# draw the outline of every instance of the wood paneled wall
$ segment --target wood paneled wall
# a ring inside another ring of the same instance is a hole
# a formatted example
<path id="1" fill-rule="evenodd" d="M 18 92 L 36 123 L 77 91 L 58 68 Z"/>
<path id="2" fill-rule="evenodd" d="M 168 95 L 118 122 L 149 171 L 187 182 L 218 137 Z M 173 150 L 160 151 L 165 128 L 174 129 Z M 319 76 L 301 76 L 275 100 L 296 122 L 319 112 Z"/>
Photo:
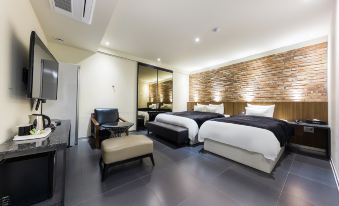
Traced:
<path id="1" fill-rule="evenodd" d="M 252 104 L 263 105 L 270 105 L 275 104 L 274 118 L 287 120 L 292 121 L 296 120 L 317 119 L 328 122 L 328 102 L 248 102 Z M 247 102 L 223 102 L 224 106 L 224 113 L 231 115 L 237 115 L 244 111 L 247 104 Z M 188 111 L 193 111 L 194 107 L 197 103 L 204 104 L 220 104 L 222 103 L 210 102 L 188 102 L 187 107 Z"/>

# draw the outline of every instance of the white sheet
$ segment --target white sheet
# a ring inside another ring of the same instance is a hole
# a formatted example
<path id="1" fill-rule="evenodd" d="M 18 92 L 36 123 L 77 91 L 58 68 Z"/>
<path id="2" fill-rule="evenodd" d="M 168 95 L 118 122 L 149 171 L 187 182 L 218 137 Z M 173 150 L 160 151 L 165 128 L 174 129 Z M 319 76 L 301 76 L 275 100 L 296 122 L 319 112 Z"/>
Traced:
<path id="1" fill-rule="evenodd" d="M 271 160 L 275 160 L 278 156 L 280 149 L 280 143 L 272 132 L 268 130 L 249 126 L 221 122 L 211 121 L 206 121 L 200 128 L 198 136 L 198 141 L 203 142 L 205 138 L 207 138 L 219 142 L 240 148 L 244 149 L 248 151 L 263 154 L 264 157 Z"/>
<path id="2" fill-rule="evenodd" d="M 198 125 L 197 124 L 194 120 L 184 117 L 166 114 L 164 113 L 160 113 L 162 114 L 158 114 L 155 119 L 156 122 L 160 122 L 174 125 L 183 127 L 188 128 L 189 138 L 190 140 L 195 141 L 195 137 L 197 136 L 199 129 Z"/>
<path id="3" fill-rule="evenodd" d="M 142 111 L 138 111 L 138 115 L 144 116 L 144 124 L 146 124 L 149 120 L 149 116 L 148 112 Z"/>

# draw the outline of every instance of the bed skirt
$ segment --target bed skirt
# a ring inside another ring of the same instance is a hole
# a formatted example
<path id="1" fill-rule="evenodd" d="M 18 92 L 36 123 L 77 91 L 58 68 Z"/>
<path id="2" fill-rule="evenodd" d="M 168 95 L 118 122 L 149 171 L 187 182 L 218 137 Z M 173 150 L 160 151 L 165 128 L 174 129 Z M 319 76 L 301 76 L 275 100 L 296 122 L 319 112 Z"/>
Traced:
<path id="1" fill-rule="evenodd" d="M 284 151 L 285 147 L 282 147 L 275 161 L 274 161 L 267 159 L 261 154 L 253 152 L 250 152 L 246 150 L 232 146 L 209 139 L 206 138 L 204 141 L 204 150 L 208 151 L 215 154 L 219 155 L 232 160 L 248 166 L 257 169 L 266 173 L 271 173 L 274 168 L 276 164 L 279 160 Z"/>

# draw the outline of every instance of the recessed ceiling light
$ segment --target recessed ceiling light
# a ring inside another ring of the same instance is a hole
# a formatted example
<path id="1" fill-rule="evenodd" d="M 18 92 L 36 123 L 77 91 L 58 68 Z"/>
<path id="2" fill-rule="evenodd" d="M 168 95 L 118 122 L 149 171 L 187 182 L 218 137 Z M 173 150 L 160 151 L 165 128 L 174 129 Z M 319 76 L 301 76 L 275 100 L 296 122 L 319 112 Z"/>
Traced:
<path id="1" fill-rule="evenodd" d="M 106 46 L 109 46 L 110 44 L 109 40 L 108 42 L 107 40 L 105 43 Z"/>
<path id="2" fill-rule="evenodd" d="M 157 58 L 157 61 L 160 62 L 162 60 L 159 58 Z"/>
<path id="3" fill-rule="evenodd" d="M 56 41 L 60 43 L 63 43 L 65 41 L 61 38 L 55 38 Z"/>
<path id="4" fill-rule="evenodd" d="M 200 38 L 198 37 L 197 37 L 193 40 L 197 43 L 200 42 Z"/>
<path id="5" fill-rule="evenodd" d="M 211 30 L 214 32 L 219 32 L 220 30 L 220 28 L 218 27 L 216 27 Z"/>

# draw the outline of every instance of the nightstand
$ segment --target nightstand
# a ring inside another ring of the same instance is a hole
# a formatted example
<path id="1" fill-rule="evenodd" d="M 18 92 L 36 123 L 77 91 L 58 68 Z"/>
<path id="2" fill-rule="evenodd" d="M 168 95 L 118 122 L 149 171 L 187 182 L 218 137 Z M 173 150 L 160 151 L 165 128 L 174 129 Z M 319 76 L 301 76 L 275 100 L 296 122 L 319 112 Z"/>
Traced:
<path id="1" fill-rule="evenodd" d="M 331 143 L 330 137 L 331 133 L 330 131 L 330 127 L 327 125 L 310 124 L 301 122 L 300 123 L 294 122 L 288 122 L 294 128 L 294 133 L 290 140 L 288 145 L 291 150 L 294 151 L 313 154 L 314 155 L 322 156 L 330 160 L 330 148 L 331 150 L 330 141 Z"/>

